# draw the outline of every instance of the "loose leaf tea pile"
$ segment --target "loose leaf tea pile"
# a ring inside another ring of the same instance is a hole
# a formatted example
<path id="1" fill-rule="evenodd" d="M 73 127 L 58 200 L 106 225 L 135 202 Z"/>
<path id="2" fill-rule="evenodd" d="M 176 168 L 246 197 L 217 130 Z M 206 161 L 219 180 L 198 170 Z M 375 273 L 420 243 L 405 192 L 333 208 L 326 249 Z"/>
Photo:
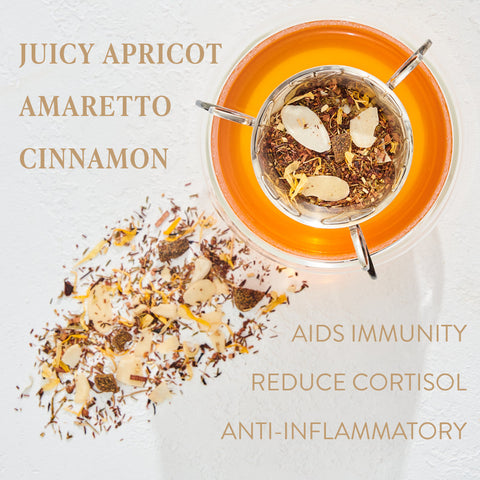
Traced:
<path id="1" fill-rule="evenodd" d="M 153 219 L 151 207 L 146 206 L 120 226 L 109 230 L 107 236 L 80 257 L 64 282 L 63 290 L 58 300 L 61 307 L 55 310 L 58 322 L 35 334 L 38 350 L 38 369 L 44 381 L 38 393 L 41 406 L 47 406 L 50 418 L 47 425 L 62 435 L 59 417 L 70 416 L 75 424 L 94 435 L 120 425 L 129 419 L 127 402 L 140 399 L 153 407 L 178 393 L 183 383 L 197 376 L 204 384 L 221 374 L 220 364 L 240 354 L 256 353 L 255 347 L 265 331 L 269 313 L 282 304 L 288 303 L 287 294 L 274 292 L 269 283 L 273 275 L 282 276 L 290 285 L 286 290 L 296 293 L 307 286 L 276 267 L 264 264 L 251 255 L 246 245 L 236 239 L 228 228 L 219 225 L 213 216 L 207 216 L 193 208 L 182 210 L 171 201 L 170 208 Z"/>
<path id="2" fill-rule="evenodd" d="M 289 196 L 293 201 L 299 194 L 306 201 L 322 206 L 353 206 L 360 209 L 376 203 L 391 190 L 395 177 L 394 156 L 399 146 L 400 137 L 388 115 L 381 108 L 372 104 L 373 97 L 360 93 L 353 82 L 340 83 L 332 78 L 319 87 L 299 87 L 296 91 L 296 96 L 270 118 L 270 127 L 266 127 L 260 153 L 271 164 L 289 189 Z"/>

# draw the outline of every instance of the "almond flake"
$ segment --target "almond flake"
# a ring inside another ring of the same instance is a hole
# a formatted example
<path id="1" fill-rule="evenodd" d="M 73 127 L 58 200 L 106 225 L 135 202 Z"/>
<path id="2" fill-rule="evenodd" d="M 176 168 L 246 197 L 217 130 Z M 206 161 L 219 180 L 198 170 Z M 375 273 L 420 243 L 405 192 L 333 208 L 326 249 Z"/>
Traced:
<path id="1" fill-rule="evenodd" d="M 321 175 L 317 176 L 308 177 L 307 182 L 301 193 L 305 196 L 314 196 L 323 201 L 338 201 L 347 197 L 350 189 L 348 183 L 338 177 Z"/>
<path id="2" fill-rule="evenodd" d="M 73 368 L 79 363 L 82 352 L 82 348 L 77 344 L 74 344 L 66 349 L 64 353 L 63 352 L 62 360 L 68 367 Z"/>
<path id="3" fill-rule="evenodd" d="M 211 281 L 207 279 L 203 279 L 193 283 L 189 286 L 185 292 L 183 297 L 185 302 L 189 305 L 194 305 L 198 303 L 202 303 L 206 302 L 212 298 L 216 294 L 216 290 L 215 286 Z"/>
<path id="4" fill-rule="evenodd" d="M 174 319 L 179 317 L 178 306 L 172 303 L 163 303 L 165 304 L 160 304 L 154 307 L 151 307 L 150 312 L 157 317 L 163 317 L 167 319 Z"/>
<path id="5" fill-rule="evenodd" d="M 168 387 L 165 383 L 161 383 L 155 387 L 150 393 L 148 397 L 151 401 L 157 403 L 161 403 L 168 400 L 172 397 L 172 393 L 170 391 Z"/>
<path id="6" fill-rule="evenodd" d="M 379 122 L 378 111 L 377 107 L 369 107 L 362 112 L 350 121 L 350 133 L 353 141 L 358 148 L 368 148 L 372 146 L 376 139 L 374 135 L 377 126 Z"/>
<path id="7" fill-rule="evenodd" d="M 196 259 L 194 265 L 195 263 L 195 268 L 191 279 L 191 283 L 204 279 L 210 271 L 212 264 L 210 260 L 203 256 Z"/>
<path id="8" fill-rule="evenodd" d="M 110 296 L 109 289 L 105 284 L 101 283 L 95 286 L 90 293 L 87 299 L 87 310 L 88 316 L 96 331 L 106 336 L 112 330 L 113 324 L 113 311 Z"/>
<path id="9" fill-rule="evenodd" d="M 212 331 L 216 329 L 221 325 L 224 314 L 223 310 L 218 309 L 201 315 L 201 318 L 207 322 L 211 326 L 209 327 L 203 325 L 199 325 L 200 331 Z"/>
<path id="10" fill-rule="evenodd" d="M 215 350 L 216 351 L 220 353 L 224 353 L 226 350 L 226 340 L 225 336 L 221 330 L 217 328 L 214 332 L 209 335 L 209 338 L 212 343 Z"/>
<path id="11" fill-rule="evenodd" d="M 216 293 L 217 295 L 221 295 L 228 296 L 230 293 L 230 289 L 228 285 L 226 283 L 215 277 L 213 281 L 214 285 L 216 289 Z"/>
<path id="12" fill-rule="evenodd" d="M 156 350 L 160 353 L 164 354 L 171 353 L 177 350 L 180 344 L 178 338 L 174 335 L 165 335 L 163 341 L 157 345 Z"/>
<path id="13" fill-rule="evenodd" d="M 77 372 L 75 376 L 75 391 L 74 402 L 82 405 L 88 402 L 90 398 L 90 385 L 87 378 L 84 374 Z"/>
<path id="14" fill-rule="evenodd" d="M 164 266 L 161 271 L 160 274 L 161 277 L 164 281 L 169 282 L 171 281 L 171 276 L 170 269 L 166 266 Z"/>
<path id="15" fill-rule="evenodd" d="M 139 358 L 143 358 L 143 357 L 147 356 L 151 349 L 152 342 L 153 338 L 153 333 L 148 330 L 144 330 L 142 339 L 136 344 L 134 351 L 134 355 Z"/>
<path id="16" fill-rule="evenodd" d="M 142 361 L 136 357 L 132 355 L 128 355 L 121 357 L 117 367 L 116 376 L 117 380 L 122 383 L 134 386 L 143 386 L 145 382 L 140 380 L 136 380 L 135 377 L 144 377 L 144 371 Z M 131 378 L 133 375 L 133 379 Z"/>
<path id="17" fill-rule="evenodd" d="M 318 116 L 311 110 L 307 107 L 298 105 L 286 105 L 281 112 L 281 118 L 287 132 L 298 142 L 305 147 L 320 153 L 327 151 L 331 148 L 329 136 L 325 127 Z"/>

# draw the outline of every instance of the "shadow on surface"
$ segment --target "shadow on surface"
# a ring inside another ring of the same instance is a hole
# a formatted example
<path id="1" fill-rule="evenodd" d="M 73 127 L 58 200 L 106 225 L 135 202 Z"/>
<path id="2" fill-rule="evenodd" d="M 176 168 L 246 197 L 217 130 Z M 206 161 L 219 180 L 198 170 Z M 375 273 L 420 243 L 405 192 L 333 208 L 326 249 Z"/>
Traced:
<path id="1" fill-rule="evenodd" d="M 279 310 L 273 317 L 278 333 L 278 338 L 265 338 L 260 342 L 258 355 L 246 356 L 222 366 L 223 374 L 208 385 L 185 385 L 183 396 L 176 397 L 171 408 L 160 410 L 152 425 L 158 430 L 159 450 L 157 455 L 166 479 L 186 478 L 194 472 L 197 479 L 243 479 L 247 478 L 306 479 L 327 478 L 344 479 L 359 478 L 400 480 L 409 442 L 402 440 L 324 440 L 322 435 L 311 440 L 259 439 L 245 439 L 221 438 L 227 423 L 271 422 L 279 431 L 286 422 L 326 422 L 332 431 L 342 422 L 349 426 L 354 422 L 401 422 L 430 420 L 415 418 L 418 392 L 358 391 L 348 387 L 345 391 L 251 391 L 252 373 L 298 373 L 343 372 L 350 379 L 355 373 L 422 373 L 426 343 L 352 343 L 349 333 L 353 324 L 377 325 L 424 324 L 435 323 L 440 309 L 444 278 L 440 238 L 435 230 L 416 248 L 398 259 L 378 268 L 378 280 L 372 281 L 361 271 L 348 275 L 309 277 L 310 288 L 291 298 L 291 307 Z M 291 341 L 296 327 L 317 323 L 329 325 L 342 324 L 345 334 L 344 342 L 300 343 Z"/>

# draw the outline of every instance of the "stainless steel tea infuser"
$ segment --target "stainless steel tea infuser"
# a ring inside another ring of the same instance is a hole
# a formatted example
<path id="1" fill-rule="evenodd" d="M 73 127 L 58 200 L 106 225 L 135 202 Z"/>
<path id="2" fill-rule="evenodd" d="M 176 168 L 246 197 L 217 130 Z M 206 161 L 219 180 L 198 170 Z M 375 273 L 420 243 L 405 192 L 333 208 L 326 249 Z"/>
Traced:
<path id="1" fill-rule="evenodd" d="M 376 278 L 376 272 L 366 242 L 359 224 L 371 218 L 385 208 L 394 198 L 405 182 L 411 163 L 413 152 L 413 135 L 409 118 L 402 104 L 393 91 L 422 60 L 424 55 L 431 45 L 432 41 L 428 40 L 408 58 L 385 84 L 372 75 L 361 70 L 346 66 L 330 65 L 312 68 L 299 73 L 289 78 L 275 89 L 264 102 L 256 118 L 246 114 L 221 106 L 198 100 L 196 105 L 221 118 L 252 127 L 251 154 L 253 167 L 258 181 L 263 191 L 274 205 L 296 221 L 318 228 L 349 228 L 356 255 L 362 269 L 367 271 L 371 278 Z M 289 198 L 287 185 L 281 181 L 273 166 L 261 153 L 263 134 L 273 114 L 281 110 L 288 99 L 293 97 L 299 88 L 314 87 L 334 78 L 339 82 L 354 82 L 360 93 L 368 93 L 374 103 L 380 107 L 393 123 L 393 127 L 400 137 L 399 147 L 391 161 L 395 164 L 395 178 L 391 190 L 377 202 L 365 208 L 345 207 L 322 207 L 296 197 L 294 201 Z"/>

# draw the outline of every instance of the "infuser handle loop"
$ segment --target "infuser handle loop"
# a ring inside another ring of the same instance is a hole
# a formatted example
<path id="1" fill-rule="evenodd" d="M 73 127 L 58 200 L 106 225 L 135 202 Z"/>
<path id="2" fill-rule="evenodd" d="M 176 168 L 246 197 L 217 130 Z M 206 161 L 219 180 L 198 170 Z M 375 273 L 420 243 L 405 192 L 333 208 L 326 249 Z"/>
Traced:
<path id="1" fill-rule="evenodd" d="M 418 64 L 422 62 L 424 54 L 425 54 L 432 44 L 432 42 L 429 38 L 425 43 L 412 54 L 401 66 L 392 76 L 388 81 L 386 85 L 392 90 L 397 87 L 399 83 L 400 83 L 415 69 Z"/>
<path id="2" fill-rule="evenodd" d="M 360 264 L 363 270 L 367 271 L 371 278 L 376 279 L 377 278 L 375 269 L 362 231 L 358 224 L 349 227 L 350 233 L 357 257 Z"/>
<path id="3" fill-rule="evenodd" d="M 243 113 L 221 106 L 213 104 L 199 100 L 194 103 L 199 107 L 218 117 L 231 121 L 245 125 L 250 126 L 254 126 L 255 118 Z"/>

